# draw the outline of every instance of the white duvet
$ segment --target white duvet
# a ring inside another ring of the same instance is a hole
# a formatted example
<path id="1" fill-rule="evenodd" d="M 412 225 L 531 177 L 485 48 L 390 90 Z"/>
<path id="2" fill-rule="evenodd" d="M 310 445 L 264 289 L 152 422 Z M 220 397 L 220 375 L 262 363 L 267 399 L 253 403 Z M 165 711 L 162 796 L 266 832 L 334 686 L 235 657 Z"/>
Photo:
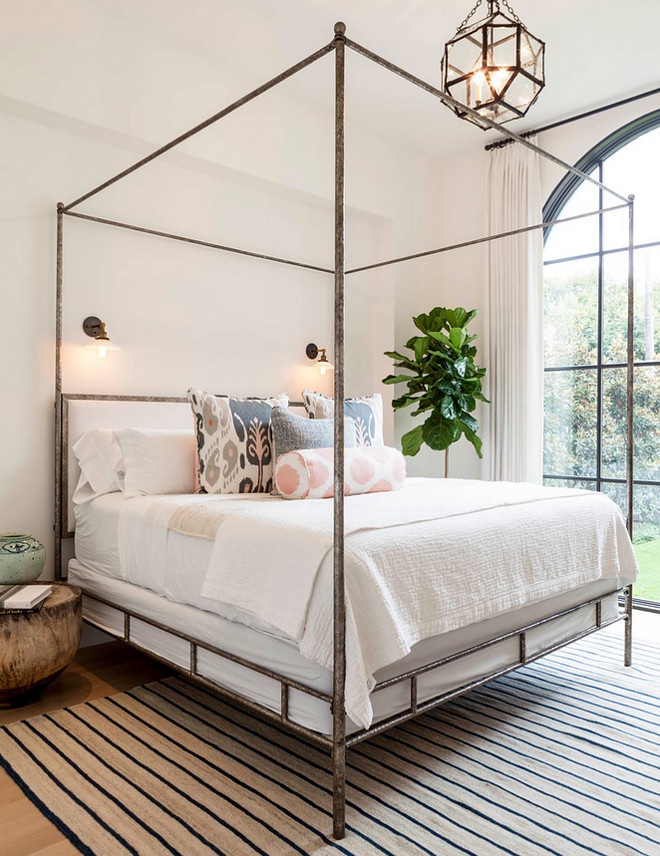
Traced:
<path id="1" fill-rule="evenodd" d="M 370 698 L 375 672 L 407 655 L 414 643 L 607 577 L 625 585 L 638 575 L 633 551 L 618 507 L 602 494 L 521 484 L 458 480 L 409 479 L 402 491 L 346 497 L 345 551 L 347 623 L 346 713 L 357 723 L 367 728 L 373 719 Z M 332 668 L 332 563 L 327 557 L 332 548 L 332 501 L 326 500 L 286 501 L 276 497 L 246 498 L 148 497 L 127 502 L 134 510 L 120 515 L 120 557 L 130 579 L 164 557 L 163 525 L 144 527 L 145 520 L 162 524 L 172 519 L 184 503 L 190 511 L 189 532 L 195 532 L 195 507 L 200 507 L 199 536 L 208 537 L 209 514 L 217 516 L 215 541 L 201 594 L 217 602 L 219 613 L 277 632 L 296 641 L 303 656 L 327 668 Z"/>

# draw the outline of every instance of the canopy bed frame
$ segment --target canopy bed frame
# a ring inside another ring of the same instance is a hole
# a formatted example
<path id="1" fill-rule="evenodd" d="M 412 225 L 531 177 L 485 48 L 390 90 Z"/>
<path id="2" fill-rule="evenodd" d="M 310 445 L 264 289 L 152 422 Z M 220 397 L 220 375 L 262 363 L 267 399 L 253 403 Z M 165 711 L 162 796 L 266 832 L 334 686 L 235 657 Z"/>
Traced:
<path id="1" fill-rule="evenodd" d="M 633 438 L 633 238 L 634 196 L 623 196 L 513 132 L 466 107 L 460 106 L 483 128 L 491 128 L 613 196 L 618 204 L 586 213 L 385 260 L 347 270 L 345 266 L 345 52 L 347 48 L 414 85 L 446 105 L 457 106 L 445 93 L 346 37 L 344 23 L 335 24 L 333 40 L 287 70 L 70 203 L 57 205 L 55 432 L 55 577 L 62 578 L 62 539 L 72 538 L 66 511 L 68 492 L 68 403 L 77 399 L 135 401 L 182 401 L 155 397 L 78 395 L 63 393 L 62 356 L 63 224 L 65 216 L 302 268 L 334 277 L 334 401 L 344 400 L 344 347 L 345 279 L 349 275 L 524 233 L 563 222 L 624 208 L 628 209 L 628 321 L 627 390 L 627 526 L 631 534 L 632 518 Z M 310 264 L 86 214 L 75 210 L 84 202 L 327 55 L 335 52 L 335 187 L 334 198 L 335 226 L 335 256 L 333 268 Z M 345 835 L 345 767 L 346 749 L 369 737 L 405 721 L 615 621 L 625 620 L 625 665 L 631 664 L 632 616 L 632 586 L 626 586 L 615 620 L 602 620 L 602 598 L 596 598 L 444 658 L 377 683 L 374 692 L 399 682 L 410 683 L 410 708 L 358 732 L 347 735 L 345 714 L 346 618 L 344 570 L 344 411 L 336 407 L 334 443 L 333 646 L 332 694 L 324 693 L 209 645 L 99 597 L 90 598 L 118 609 L 124 615 L 123 629 L 115 635 L 135 645 L 131 638 L 132 620 L 138 619 L 173 634 L 189 644 L 189 667 L 175 667 L 223 696 L 281 725 L 331 753 L 333 777 L 333 834 L 338 840 Z M 519 639 L 518 661 L 451 691 L 425 700 L 418 699 L 418 676 L 512 637 Z M 197 650 L 206 649 L 279 681 L 282 693 L 279 713 L 226 689 L 197 674 Z M 594 607 L 594 621 L 587 629 L 541 651 L 527 654 L 527 634 L 535 627 L 586 607 Z M 293 688 L 322 699 L 332 706 L 332 733 L 329 737 L 293 722 L 289 716 L 289 691 Z"/>

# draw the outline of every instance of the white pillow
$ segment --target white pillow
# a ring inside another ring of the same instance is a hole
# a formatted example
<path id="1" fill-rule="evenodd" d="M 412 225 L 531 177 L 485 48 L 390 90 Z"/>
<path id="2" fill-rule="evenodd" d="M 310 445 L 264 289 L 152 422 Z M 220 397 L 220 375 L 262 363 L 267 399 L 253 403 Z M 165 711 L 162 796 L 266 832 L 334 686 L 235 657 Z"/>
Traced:
<path id="1" fill-rule="evenodd" d="M 85 432 L 73 446 L 72 450 L 79 463 L 83 478 L 89 485 L 95 495 L 99 495 L 124 490 L 124 463 L 122 451 L 117 439 L 115 431 L 111 429 L 92 429 Z"/>
<path id="2" fill-rule="evenodd" d="M 127 428 L 116 431 L 123 455 L 125 464 L 125 493 L 127 497 L 156 494 L 191 494 L 195 492 L 195 469 L 196 443 L 194 430 L 145 429 Z"/>

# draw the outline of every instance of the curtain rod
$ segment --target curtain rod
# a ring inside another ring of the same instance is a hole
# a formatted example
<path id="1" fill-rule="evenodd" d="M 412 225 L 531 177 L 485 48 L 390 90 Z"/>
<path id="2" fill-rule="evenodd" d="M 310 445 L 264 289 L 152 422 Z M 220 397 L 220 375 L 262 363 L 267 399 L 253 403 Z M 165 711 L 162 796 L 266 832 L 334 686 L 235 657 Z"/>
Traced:
<path id="1" fill-rule="evenodd" d="M 660 86 L 651 90 L 611 103 L 541 127 L 521 133 L 520 136 L 525 138 L 583 119 L 650 96 L 660 93 Z M 488 144 L 484 147 L 486 151 L 502 147 L 509 144 L 514 141 L 510 139 L 503 139 Z"/>

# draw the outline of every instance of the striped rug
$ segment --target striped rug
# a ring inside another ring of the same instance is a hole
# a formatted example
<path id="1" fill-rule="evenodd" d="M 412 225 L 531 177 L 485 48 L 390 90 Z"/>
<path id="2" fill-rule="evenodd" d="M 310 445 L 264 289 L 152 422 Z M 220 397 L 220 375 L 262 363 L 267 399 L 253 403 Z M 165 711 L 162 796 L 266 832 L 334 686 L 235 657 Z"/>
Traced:
<path id="1" fill-rule="evenodd" d="M 315 854 L 470 856 L 659 856 L 660 844 L 660 649 L 636 644 L 634 668 L 623 671 L 621 640 L 601 633 L 360 746 L 349 752 L 348 835 L 341 843 L 331 840 L 329 759 L 301 741 L 217 700 L 181 679 L 170 679 L 0 729 L 0 762 L 26 793 L 82 853 L 98 856 L 172 856 Z"/>

